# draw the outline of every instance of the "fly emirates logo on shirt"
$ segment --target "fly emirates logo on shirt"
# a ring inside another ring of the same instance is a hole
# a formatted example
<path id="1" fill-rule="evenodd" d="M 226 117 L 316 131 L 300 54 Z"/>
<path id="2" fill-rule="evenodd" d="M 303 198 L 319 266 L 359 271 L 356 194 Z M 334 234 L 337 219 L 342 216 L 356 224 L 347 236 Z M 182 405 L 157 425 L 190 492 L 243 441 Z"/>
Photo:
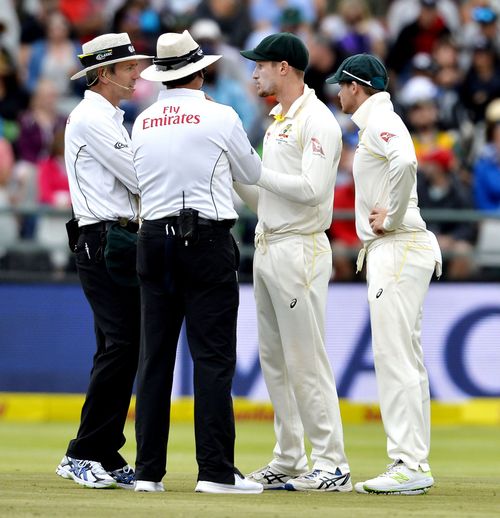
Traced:
<path id="1" fill-rule="evenodd" d="M 199 124 L 201 119 L 200 114 L 192 114 L 180 113 L 180 106 L 164 106 L 162 115 L 158 117 L 147 117 L 142 120 L 142 129 L 145 130 L 152 128 L 164 126 L 184 124 Z"/>

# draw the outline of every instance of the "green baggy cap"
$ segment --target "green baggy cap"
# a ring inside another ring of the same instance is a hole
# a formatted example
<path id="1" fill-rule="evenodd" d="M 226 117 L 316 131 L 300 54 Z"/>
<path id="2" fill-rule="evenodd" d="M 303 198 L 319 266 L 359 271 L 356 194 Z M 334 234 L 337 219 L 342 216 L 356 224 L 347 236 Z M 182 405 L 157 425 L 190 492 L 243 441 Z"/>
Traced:
<path id="1" fill-rule="evenodd" d="M 326 80 L 327 83 L 331 83 L 350 82 L 354 81 L 366 86 L 370 86 L 377 90 L 386 91 L 388 84 L 388 76 L 387 71 L 383 63 L 375 56 L 368 54 L 359 54 L 348 57 L 344 60 L 334 75 Z"/>
<path id="2" fill-rule="evenodd" d="M 252 50 L 248 50 L 240 51 L 241 55 L 248 59 L 255 61 L 287 61 L 289 65 L 297 69 L 304 71 L 308 64 L 309 54 L 305 45 L 301 39 L 292 33 L 284 32 L 271 35 L 265 38 Z"/>

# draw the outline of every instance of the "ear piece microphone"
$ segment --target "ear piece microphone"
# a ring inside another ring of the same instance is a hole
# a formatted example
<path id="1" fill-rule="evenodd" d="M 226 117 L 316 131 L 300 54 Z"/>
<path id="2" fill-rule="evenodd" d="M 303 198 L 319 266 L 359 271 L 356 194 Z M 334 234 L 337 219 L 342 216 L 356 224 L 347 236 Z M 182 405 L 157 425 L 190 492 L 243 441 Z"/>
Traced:
<path id="1" fill-rule="evenodd" d="M 132 87 L 125 86 L 115 82 L 108 76 L 106 74 L 106 70 L 103 70 L 102 77 L 107 79 L 107 80 L 113 84 L 129 91 L 134 91 L 134 88 Z"/>

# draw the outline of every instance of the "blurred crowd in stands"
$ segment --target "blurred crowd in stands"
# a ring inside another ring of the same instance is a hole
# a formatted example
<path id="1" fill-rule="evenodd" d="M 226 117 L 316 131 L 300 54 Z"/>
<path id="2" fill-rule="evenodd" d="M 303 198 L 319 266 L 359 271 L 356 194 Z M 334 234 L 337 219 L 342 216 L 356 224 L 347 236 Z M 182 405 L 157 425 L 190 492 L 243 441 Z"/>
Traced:
<path id="1" fill-rule="evenodd" d="M 488 218 L 426 218 L 429 226 L 437 235 L 446 259 L 445 278 L 449 280 L 481 279 L 487 267 L 500 271 L 500 250 L 489 253 L 500 244 L 500 205 L 500 0 L 134 0 L 1 0 L 0 15 L 0 268 L 10 269 L 34 267 L 61 274 L 71 268 L 64 227 L 70 205 L 63 156 L 65 118 L 82 97 L 86 80 L 70 81 L 68 77 L 81 68 L 77 57 L 82 43 L 103 32 L 128 32 L 138 53 L 154 55 L 158 34 L 188 29 L 206 52 L 225 56 L 206 71 L 204 90 L 217 101 L 231 106 L 238 112 L 253 144 L 259 150 L 274 99 L 258 99 L 251 78 L 253 63 L 240 57 L 239 49 L 254 47 L 264 36 L 281 30 L 296 33 L 306 42 L 311 56 L 305 79 L 336 116 L 343 130 L 344 149 L 337 179 L 335 206 L 338 214 L 353 209 L 352 157 L 359 138 L 350 118 L 340 112 L 336 86 L 324 83 L 347 55 L 369 51 L 384 59 L 390 72 L 390 92 L 397 111 L 402 115 L 413 137 L 419 161 L 418 190 L 421 209 L 482 210 Z M 335 218 L 329 233 L 334 251 L 335 280 L 354 280 L 353 257 L 359 246 L 352 220 Z M 140 111 L 156 100 L 158 84 L 139 80 L 133 101 L 123 106 L 129 128 Z M 238 227 L 242 244 L 251 245 L 255 220 L 241 207 L 243 216 Z M 47 209 L 65 209 L 63 216 Z"/>

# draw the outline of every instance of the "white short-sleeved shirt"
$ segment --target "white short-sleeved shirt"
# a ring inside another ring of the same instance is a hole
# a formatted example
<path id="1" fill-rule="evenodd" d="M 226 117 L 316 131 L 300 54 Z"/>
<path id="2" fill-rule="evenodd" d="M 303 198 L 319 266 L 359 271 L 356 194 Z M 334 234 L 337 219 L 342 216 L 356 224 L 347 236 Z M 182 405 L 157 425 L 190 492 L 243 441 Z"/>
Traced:
<path id="1" fill-rule="evenodd" d="M 65 161 L 73 209 L 80 226 L 91 224 L 101 221 L 113 221 L 123 217 L 135 221 L 138 217 L 138 204 L 135 196 L 138 192 L 137 178 L 133 164 L 133 157 L 129 135 L 123 125 L 123 111 L 113 105 L 98 93 L 87 90 L 83 99 L 68 117 L 65 135 Z"/>
<path id="2" fill-rule="evenodd" d="M 183 207 L 197 209 L 201 217 L 214 220 L 237 219 L 237 214 L 233 206 L 232 189 L 233 179 L 246 184 L 253 184 L 259 179 L 261 172 L 261 161 L 249 141 L 238 116 L 232 108 L 207 100 L 203 91 L 180 88 L 161 91 L 157 102 L 152 105 L 139 115 L 134 124 L 132 132 L 135 165 L 141 193 L 142 219 L 153 220 L 176 215 Z"/>

